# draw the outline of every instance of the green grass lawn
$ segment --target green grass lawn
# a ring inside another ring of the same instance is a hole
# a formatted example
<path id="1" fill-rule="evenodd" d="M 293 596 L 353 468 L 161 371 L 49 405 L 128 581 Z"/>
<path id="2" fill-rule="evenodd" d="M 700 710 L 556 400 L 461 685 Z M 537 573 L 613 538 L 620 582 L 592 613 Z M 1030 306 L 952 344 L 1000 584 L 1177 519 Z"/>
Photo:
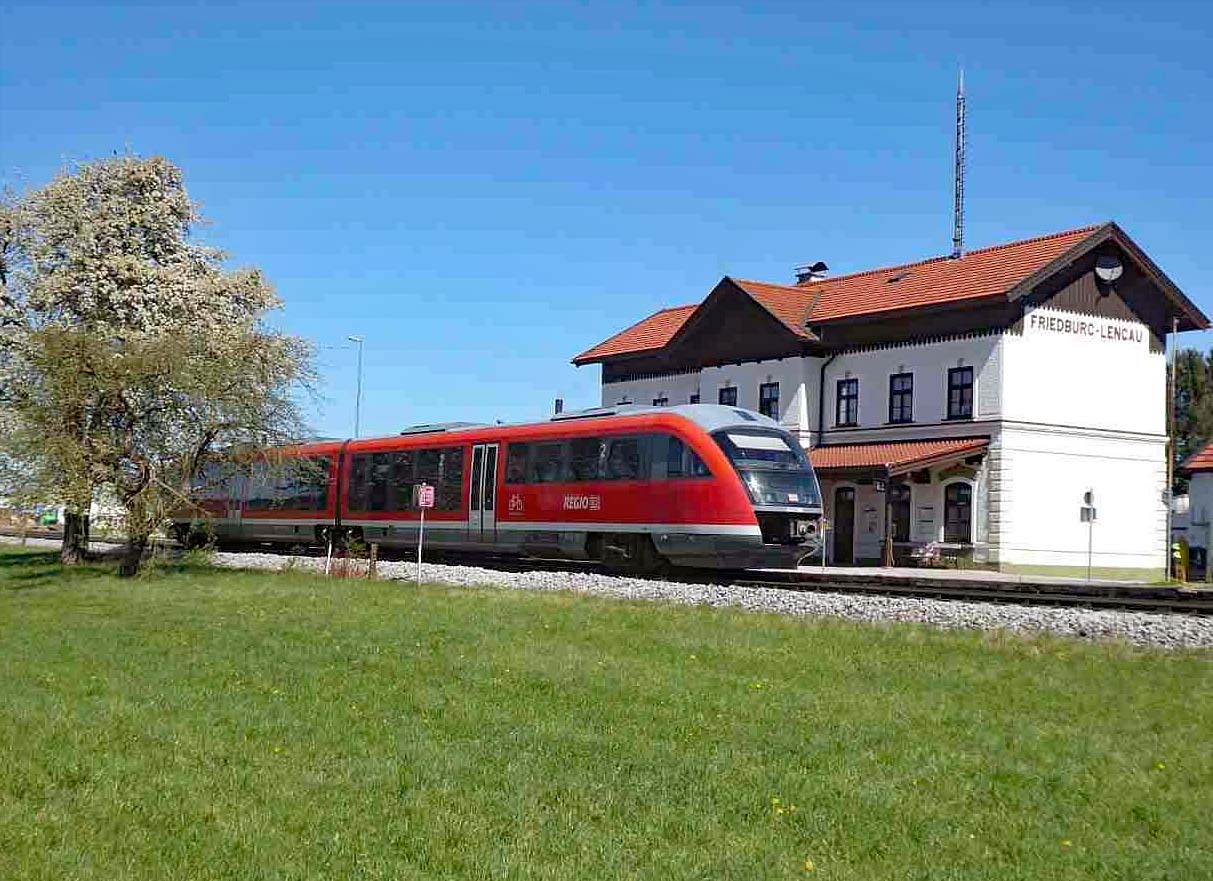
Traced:
<path id="1" fill-rule="evenodd" d="M 1213 873 L 1213 679 L 1210 654 L 1161 654 L 1117 646 L 827 622 L 556 595 L 475 591 L 184 568 L 122 583 L 99 566 L 66 573 L 45 553 L 0 548 L 0 878 L 76 878 L 959 879 L 1202 879 Z"/>

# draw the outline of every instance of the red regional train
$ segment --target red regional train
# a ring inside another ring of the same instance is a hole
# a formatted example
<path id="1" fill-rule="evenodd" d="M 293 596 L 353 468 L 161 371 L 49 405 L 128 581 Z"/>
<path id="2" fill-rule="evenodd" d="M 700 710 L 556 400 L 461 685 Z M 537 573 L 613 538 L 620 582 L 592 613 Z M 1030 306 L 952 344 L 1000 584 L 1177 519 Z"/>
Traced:
<path id="1" fill-rule="evenodd" d="M 184 545 L 209 532 L 218 542 L 321 546 L 352 539 L 387 547 L 416 547 L 420 517 L 413 488 L 426 483 L 435 488 L 434 507 L 426 512 L 426 548 L 603 561 L 613 567 L 651 570 L 664 565 L 724 568 L 795 565 L 803 558 L 820 553 L 822 504 L 818 483 L 806 453 L 795 437 L 766 416 L 733 407 L 694 404 L 671 407 L 620 406 L 559 415 L 544 423 L 506 426 L 455 424 L 418 426 L 393 437 L 316 443 L 276 450 L 240 467 L 226 460 L 208 464 L 195 492 L 196 516 L 175 518 L 173 532 Z"/>

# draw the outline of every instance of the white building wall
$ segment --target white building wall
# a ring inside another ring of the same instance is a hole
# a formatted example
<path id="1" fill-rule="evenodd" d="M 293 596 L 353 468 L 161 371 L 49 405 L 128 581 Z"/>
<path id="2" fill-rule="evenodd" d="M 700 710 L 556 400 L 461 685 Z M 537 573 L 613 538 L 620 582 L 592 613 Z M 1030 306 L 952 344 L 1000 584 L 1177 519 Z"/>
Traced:
<path id="1" fill-rule="evenodd" d="M 1039 308 L 1026 313 L 1022 335 L 1008 334 L 1005 338 L 1005 353 L 1003 418 L 1016 421 L 1158 435 L 1165 435 L 1165 355 L 1150 351 L 1148 328 L 1139 323 Z"/>
<path id="2" fill-rule="evenodd" d="M 701 403 L 718 403 L 719 389 L 729 387 L 737 388 L 737 406 L 757 412 L 759 404 L 759 385 L 771 382 L 779 383 L 780 394 L 780 422 L 807 442 L 809 432 L 815 429 L 816 397 L 807 393 L 808 388 L 816 388 L 820 358 L 784 358 L 704 368 L 694 372 L 602 384 L 600 401 L 604 407 L 624 402 L 647 405 L 664 396 L 671 405 L 688 403 L 692 395 L 699 394 Z"/>
<path id="3" fill-rule="evenodd" d="M 1094 568 L 1162 571 L 1165 565 L 1166 533 L 1164 438 L 1127 435 L 1118 436 L 1050 427 L 1006 427 L 1002 430 L 1000 448 L 1001 480 L 999 488 L 997 562 L 1014 567 L 1062 567 L 1079 571 L 1087 566 L 1088 526 L 1079 519 L 1084 492 L 1091 489 L 1098 517 L 1091 532 Z"/>
<path id="4" fill-rule="evenodd" d="M 759 404 L 759 385 L 776 381 L 780 389 L 780 423 L 807 441 L 807 433 L 815 427 L 816 398 L 809 395 L 809 390 L 816 388 L 820 358 L 789 358 L 707 367 L 701 371 L 702 402 L 717 403 L 720 388 L 737 387 L 737 405 L 757 412 Z"/>
<path id="5" fill-rule="evenodd" d="M 689 403 L 691 395 L 696 394 L 699 388 L 699 371 L 695 372 L 602 384 L 601 395 L 601 406 L 613 406 L 623 402 L 635 404 L 651 405 L 654 399 L 665 397 L 671 406 Z"/>
<path id="6" fill-rule="evenodd" d="M 1097 519 L 1092 531 L 1094 568 L 1162 571 L 1166 561 L 1165 456 L 1165 355 L 1150 350 L 1149 330 L 1140 323 L 1041 308 L 1026 313 L 1022 333 L 1004 336 L 1003 429 L 997 464 L 997 495 L 992 501 L 999 563 L 1015 567 L 1045 566 L 1086 569 L 1088 527 L 1078 519 L 1082 493 L 1089 488 L 1095 492 Z"/>
<path id="7" fill-rule="evenodd" d="M 889 376 L 899 373 L 912 373 L 914 377 L 913 415 L 915 424 L 935 424 L 945 421 L 947 416 L 947 372 L 951 367 L 974 367 L 974 419 L 995 418 L 1000 414 L 1002 378 L 1002 335 L 986 335 L 850 352 L 838 356 L 826 369 L 825 405 L 827 434 L 834 428 L 838 379 L 859 378 L 859 429 L 880 427 L 888 424 Z M 836 435 L 830 442 L 840 442 L 841 438 Z"/>

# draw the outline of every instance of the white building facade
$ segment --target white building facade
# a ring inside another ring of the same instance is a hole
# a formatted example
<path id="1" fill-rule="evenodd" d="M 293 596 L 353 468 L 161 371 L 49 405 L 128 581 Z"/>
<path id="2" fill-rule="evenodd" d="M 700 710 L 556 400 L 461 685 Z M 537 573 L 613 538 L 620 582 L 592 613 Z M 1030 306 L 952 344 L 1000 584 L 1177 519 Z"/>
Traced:
<path id="1" fill-rule="evenodd" d="M 771 414 L 802 439 L 818 471 L 833 535 L 827 543 L 831 563 L 899 563 L 947 558 L 1007 572 L 1078 574 L 1138 578 L 1162 575 L 1166 564 L 1166 336 L 1173 323 L 1183 329 L 1207 327 L 1207 320 L 1114 223 L 965 255 L 784 287 L 724 279 L 697 309 L 660 313 L 581 355 L 574 363 L 603 363 L 602 404 L 727 403 Z M 651 347 L 630 352 L 638 338 Z"/>

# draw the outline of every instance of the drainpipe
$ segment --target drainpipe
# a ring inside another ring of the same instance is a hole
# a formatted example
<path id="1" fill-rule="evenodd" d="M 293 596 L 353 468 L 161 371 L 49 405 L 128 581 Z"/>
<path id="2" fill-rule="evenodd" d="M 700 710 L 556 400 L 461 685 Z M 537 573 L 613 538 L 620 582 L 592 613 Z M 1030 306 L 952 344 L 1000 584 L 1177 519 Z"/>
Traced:
<path id="1" fill-rule="evenodd" d="M 822 444 L 824 437 L 824 380 L 826 369 L 837 358 L 837 353 L 833 353 L 820 365 L 819 388 L 818 429 L 818 445 Z"/>

